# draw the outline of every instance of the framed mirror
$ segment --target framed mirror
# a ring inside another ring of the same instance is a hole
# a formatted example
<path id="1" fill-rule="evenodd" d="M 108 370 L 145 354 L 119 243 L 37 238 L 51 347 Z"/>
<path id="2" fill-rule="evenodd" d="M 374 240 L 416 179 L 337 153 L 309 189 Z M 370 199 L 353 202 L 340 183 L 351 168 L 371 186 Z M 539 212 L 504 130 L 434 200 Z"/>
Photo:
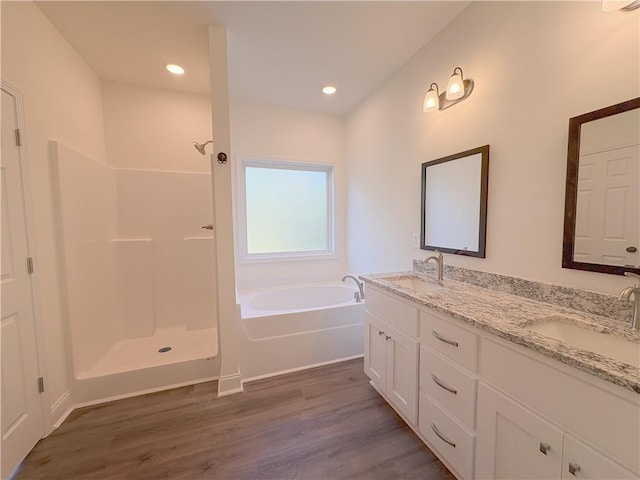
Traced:
<path id="1" fill-rule="evenodd" d="M 422 164 L 421 223 L 421 250 L 438 250 L 442 252 L 485 258 L 487 201 L 489 160 L 489 145 L 480 147 L 431 161 Z"/>
<path id="2" fill-rule="evenodd" d="M 562 267 L 567 268 L 622 275 L 625 271 L 640 272 L 640 97 L 572 118 L 569 121 L 568 147 Z"/>

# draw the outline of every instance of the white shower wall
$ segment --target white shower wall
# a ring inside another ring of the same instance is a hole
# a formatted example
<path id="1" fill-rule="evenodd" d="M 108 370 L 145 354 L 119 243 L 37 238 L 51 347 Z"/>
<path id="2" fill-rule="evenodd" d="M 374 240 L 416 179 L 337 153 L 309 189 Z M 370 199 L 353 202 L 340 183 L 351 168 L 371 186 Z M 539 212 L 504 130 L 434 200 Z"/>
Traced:
<path id="1" fill-rule="evenodd" d="M 215 299 L 213 238 L 210 230 L 201 227 L 213 223 L 210 178 L 209 174 L 143 170 L 115 169 L 115 186 L 117 202 L 118 259 L 121 270 L 119 275 L 122 304 L 122 318 L 137 325 L 129 331 L 133 337 L 146 335 L 148 331 L 179 327 L 193 330 L 215 327 Z M 137 330 L 145 326 L 143 333 Z"/>
<path id="2" fill-rule="evenodd" d="M 109 168 L 56 142 L 51 143 L 53 171 L 57 173 L 56 199 L 62 264 L 66 286 L 66 305 L 69 321 L 76 378 L 92 376 L 91 371 L 114 345 L 124 341 L 167 334 L 168 338 L 181 332 L 216 328 L 216 296 L 212 233 L 200 227 L 212 223 L 211 187 L 209 174 Z"/>
<path id="3" fill-rule="evenodd" d="M 56 209 L 60 257 L 61 281 L 66 297 L 63 307 L 64 315 L 69 321 L 75 373 L 84 372 L 97 362 L 122 335 L 116 312 L 116 264 L 112 241 L 115 231 L 116 207 L 114 191 L 114 173 L 110 168 L 56 142 L 50 142 L 49 147 L 50 152 L 54 202 Z"/>

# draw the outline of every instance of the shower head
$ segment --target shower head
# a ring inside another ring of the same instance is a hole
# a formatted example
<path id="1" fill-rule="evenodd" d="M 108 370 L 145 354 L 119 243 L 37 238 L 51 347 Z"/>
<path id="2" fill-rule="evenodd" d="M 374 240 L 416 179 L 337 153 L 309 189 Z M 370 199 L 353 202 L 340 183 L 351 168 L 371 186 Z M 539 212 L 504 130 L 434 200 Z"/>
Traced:
<path id="1" fill-rule="evenodd" d="M 193 141 L 193 145 L 196 150 L 203 155 L 205 155 L 205 146 L 210 143 L 213 143 L 213 140 L 212 140 L 202 143 L 194 142 Z"/>

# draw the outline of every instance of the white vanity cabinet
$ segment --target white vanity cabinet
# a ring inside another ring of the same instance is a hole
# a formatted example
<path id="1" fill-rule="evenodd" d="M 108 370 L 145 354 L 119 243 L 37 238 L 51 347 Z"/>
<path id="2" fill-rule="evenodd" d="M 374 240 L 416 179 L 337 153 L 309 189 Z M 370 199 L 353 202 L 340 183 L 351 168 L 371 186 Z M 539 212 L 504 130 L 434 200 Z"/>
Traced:
<path id="1" fill-rule="evenodd" d="M 479 439 L 477 447 L 476 479 L 574 479 L 617 480 L 638 479 L 638 476 L 549 422 L 522 405 L 484 384 L 480 384 L 478 396 L 478 425 Z"/>
<path id="2" fill-rule="evenodd" d="M 408 422 L 410 426 L 459 479 L 584 479 L 613 480 L 640 479 L 640 395 L 467 324 L 446 314 L 369 285 L 367 292 L 365 370 L 373 384 Z"/>
<path id="3" fill-rule="evenodd" d="M 367 288 L 367 309 L 365 313 L 365 371 L 374 385 L 411 424 L 417 425 L 417 397 L 418 345 L 417 336 L 418 312 L 416 308 L 381 292 Z"/>
<path id="4" fill-rule="evenodd" d="M 570 478 L 610 480 L 640 478 L 640 402 L 637 394 L 604 382 L 548 359 L 544 359 L 519 347 L 487 336 L 482 341 L 479 372 L 482 379 L 478 390 L 476 475 L 477 479 L 494 478 Z"/>

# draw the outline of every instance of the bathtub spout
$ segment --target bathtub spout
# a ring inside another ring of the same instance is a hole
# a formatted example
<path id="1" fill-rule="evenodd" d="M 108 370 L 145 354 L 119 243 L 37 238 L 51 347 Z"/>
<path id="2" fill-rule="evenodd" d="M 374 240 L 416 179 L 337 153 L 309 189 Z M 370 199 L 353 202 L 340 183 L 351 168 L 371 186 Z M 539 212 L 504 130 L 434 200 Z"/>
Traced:
<path id="1" fill-rule="evenodd" d="M 364 288 L 364 284 L 355 277 L 351 275 L 344 275 L 346 276 L 342 277 L 342 281 L 345 282 L 347 278 L 352 278 L 350 279 L 354 280 L 358 287 L 359 291 L 359 295 L 360 299 L 364 299 L 365 297 Z"/>

